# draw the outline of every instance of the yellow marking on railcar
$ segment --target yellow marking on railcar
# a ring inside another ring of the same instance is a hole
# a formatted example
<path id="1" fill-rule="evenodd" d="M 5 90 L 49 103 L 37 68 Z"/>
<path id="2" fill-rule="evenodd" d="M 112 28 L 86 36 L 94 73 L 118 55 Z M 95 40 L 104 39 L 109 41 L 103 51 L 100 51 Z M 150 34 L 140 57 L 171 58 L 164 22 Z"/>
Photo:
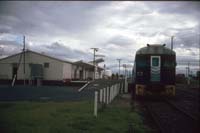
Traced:
<path id="1" fill-rule="evenodd" d="M 143 96 L 145 91 L 145 85 L 137 84 L 136 85 L 136 95 L 138 95 Z"/>

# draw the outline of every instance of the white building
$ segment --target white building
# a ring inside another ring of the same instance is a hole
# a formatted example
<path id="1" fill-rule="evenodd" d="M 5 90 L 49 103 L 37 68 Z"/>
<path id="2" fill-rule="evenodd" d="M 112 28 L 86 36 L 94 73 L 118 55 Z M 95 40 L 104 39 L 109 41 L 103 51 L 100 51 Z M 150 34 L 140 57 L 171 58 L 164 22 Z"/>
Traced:
<path id="1" fill-rule="evenodd" d="M 83 62 L 84 61 L 72 62 L 59 59 L 43 54 L 28 50 L 25 53 L 25 65 L 24 62 L 24 54 L 20 53 L 6 57 L 7 58 L 0 59 L 0 81 L 12 81 L 14 77 L 15 74 L 16 76 L 16 80 L 22 82 L 25 77 L 26 82 L 39 78 L 40 79 L 44 81 L 42 82 L 55 82 L 77 80 L 82 80 L 93 79 L 94 70 L 94 66 L 92 64 Z M 99 76 L 103 70 L 103 68 L 98 67 L 98 70 Z M 19 64 L 21 61 L 20 66 Z"/>

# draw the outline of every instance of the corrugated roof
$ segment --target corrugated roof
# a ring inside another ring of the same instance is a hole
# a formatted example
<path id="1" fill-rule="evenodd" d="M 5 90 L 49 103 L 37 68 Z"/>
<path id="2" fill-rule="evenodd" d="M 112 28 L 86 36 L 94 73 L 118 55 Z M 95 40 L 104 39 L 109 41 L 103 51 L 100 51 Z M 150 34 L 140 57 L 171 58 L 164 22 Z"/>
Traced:
<path id="1" fill-rule="evenodd" d="M 94 68 L 94 65 L 90 63 L 85 62 L 81 60 L 73 63 L 75 64 L 89 68 Z M 98 69 L 104 70 L 104 69 L 98 66 L 97 65 Z"/>
<path id="2" fill-rule="evenodd" d="M 38 55 L 46 57 L 52 59 L 62 62 L 66 63 L 75 64 L 72 62 L 60 59 L 47 55 L 40 53 L 30 50 L 26 50 L 28 51 L 25 51 L 25 53 L 31 52 L 35 54 L 39 54 Z M 23 53 L 24 52 L 19 52 L 21 53 L 14 54 L 10 56 L 0 59 L 0 61 L 13 57 L 19 55 Z"/>

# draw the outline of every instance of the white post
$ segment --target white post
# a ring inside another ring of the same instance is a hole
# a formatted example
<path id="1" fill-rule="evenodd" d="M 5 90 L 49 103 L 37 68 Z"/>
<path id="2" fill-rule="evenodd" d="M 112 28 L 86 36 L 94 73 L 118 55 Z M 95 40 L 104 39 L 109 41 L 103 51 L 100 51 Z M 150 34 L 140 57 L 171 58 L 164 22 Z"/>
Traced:
<path id="1" fill-rule="evenodd" d="M 110 95 L 109 100 L 111 104 L 112 98 L 112 94 L 113 96 L 112 89 L 113 91 L 113 86 L 111 86 L 110 89 Z"/>
<path id="2" fill-rule="evenodd" d="M 125 89 L 125 93 L 129 92 L 128 91 L 128 88 L 127 77 L 125 77 L 125 87 L 124 85 Z"/>
<path id="3" fill-rule="evenodd" d="M 117 95 L 118 84 L 115 84 L 115 98 Z"/>
<path id="4" fill-rule="evenodd" d="M 13 88 L 15 81 L 16 77 L 16 73 L 14 76 L 14 78 L 12 82 L 12 86 Z"/>
<path id="5" fill-rule="evenodd" d="M 124 85 L 122 81 L 120 84 L 120 89 L 122 95 L 123 93 Z"/>
<path id="6" fill-rule="evenodd" d="M 104 90 L 100 89 L 100 103 L 102 103 L 103 99 L 103 91 Z"/>
<path id="7" fill-rule="evenodd" d="M 106 90 L 107 90 L 106 98 L 107 96 L 106 100 L 106 103 L 109 104 L 109 88 L 108 86 Z"/>
<path id="8" fill-rule="evenodd" d="M 112 101 L 114 99 L 115 95 L 115 90 L 114 92 L 115 88 L 115 85 L 113 85 L 113 94 Z"/>
<path id="9" fill-rule="evenodd" d="M 116 93 L 117 96 L 118 94 L 118 92 L 119 84 L 117 84 Z"/>
<path id="10" fill-rule="evenodd" d="M 97 110 L 98 104 L 97 106 L 98 102 L 98 91 L 95 91 L 95 95 L 94 104 L 94 116 L 97 117 Z"/>
<path id="11" fill-rule="evenodd" d="M 113 100 L 115 98 L 116 92 L 116 83 L 113 88 Z"/>
<path id="12" fill-rule="evenodd" d="M 118 89 L 118 84 L 116 84 L 116 95 L 117 97 Z"/>
<path id="13" fill-rule="evenodd" d="M 114 84 L 112 87 L 112 96 L 111 101 L 113 101 L 114 97 Z"/>
<path id="14" fill-rule="evenodd" d="M 103 102 L 106 103 L 106 88 L 103 88 Z"/>
<path id="15" fill-rule="evenodd" d="M 118 89 L 118 94 L 120 91 L 120 84 L 119 82 Z"/>

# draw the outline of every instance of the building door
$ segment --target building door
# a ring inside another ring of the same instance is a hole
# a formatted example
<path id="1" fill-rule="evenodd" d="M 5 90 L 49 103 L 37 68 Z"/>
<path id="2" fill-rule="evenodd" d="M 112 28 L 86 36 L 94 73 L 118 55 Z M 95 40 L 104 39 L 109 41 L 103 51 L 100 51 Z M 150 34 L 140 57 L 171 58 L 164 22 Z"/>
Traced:
<path id="1" fill-rule="evenodd" d="M 161 63 L 160 56 L 151 56 L 151 75 L 150 73 L 151 77 L 151 81 L 154 82 L 159 82 L 160 80 L 160 69 Z"/>
<path id="2" fill-rule="evenodd" d="M 13 66 L 12 73 L 12 80 L 14 77 L 15 74 L 16 76 L 16 80 L 17 78 L 17 66 Z"/>
<path id="3" fill-rule="evenodd" d="M 78 78 L 83 79 L 83 70 L 80 70 L 79 73 L 80 77 Z"/>

